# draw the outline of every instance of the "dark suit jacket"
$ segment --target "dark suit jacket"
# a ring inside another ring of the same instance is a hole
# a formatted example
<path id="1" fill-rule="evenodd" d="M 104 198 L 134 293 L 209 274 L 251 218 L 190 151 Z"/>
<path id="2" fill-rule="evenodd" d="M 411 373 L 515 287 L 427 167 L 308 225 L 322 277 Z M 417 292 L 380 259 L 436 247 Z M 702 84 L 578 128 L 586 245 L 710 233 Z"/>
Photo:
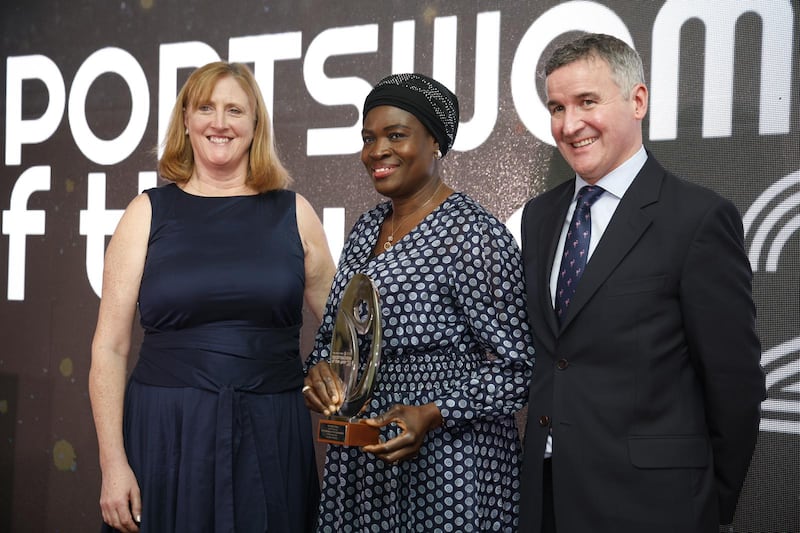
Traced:
<path id="1" fill-rule="evenodd" d="M 549 280 L 558 239 L 574 189 L 573 179 L 528 202 L 523 213 L 522 236 L 529 315 L 537 354 L 529 399 L 521 489 L 521 532 L 539 531 L 541 520 L 542 465 L 547 433 L 552 429 L 554 447 L 552 460 L 556 523 L 559 533 L 717 532 L 719 523 L 730 523 L 758 435 L 761 402 L 765 397 L 764 375 L 760 365 L 760 344 L 755 331 L 755 312 L 751 294 L 751 269 L 744 250 L 741 216 L 731 203 L 711 191 L 668 174 L 651 155 L 621 201 L 588 264 L 561 327 L 557 322 L 550 299 Z"/>

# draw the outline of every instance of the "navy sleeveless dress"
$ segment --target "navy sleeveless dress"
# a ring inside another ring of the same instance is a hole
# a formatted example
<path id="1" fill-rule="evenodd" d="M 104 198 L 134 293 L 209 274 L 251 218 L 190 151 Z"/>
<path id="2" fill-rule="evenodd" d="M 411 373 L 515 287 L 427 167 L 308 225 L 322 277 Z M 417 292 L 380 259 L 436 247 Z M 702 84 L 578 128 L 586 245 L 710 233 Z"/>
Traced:
<path id="1" fill-rule="evenodd" d="M 124 416 L 124 434 L 127 456 L 143 493 L 141 532 L 290 532 L 310 530 L 315 522 L 319 490 L 309 413 L 300 394 L 303 378 L 299 347 L 304 285 L 304 252 L 297 229 L 294 192 L 282 190 L 251 196 L 201 197 L 188 194 L 173 184 L 146 191 L 153 208 L 147 256 L 139 296 L 139 309 L 145 333 L 139 359 L 127 386 Z"/>

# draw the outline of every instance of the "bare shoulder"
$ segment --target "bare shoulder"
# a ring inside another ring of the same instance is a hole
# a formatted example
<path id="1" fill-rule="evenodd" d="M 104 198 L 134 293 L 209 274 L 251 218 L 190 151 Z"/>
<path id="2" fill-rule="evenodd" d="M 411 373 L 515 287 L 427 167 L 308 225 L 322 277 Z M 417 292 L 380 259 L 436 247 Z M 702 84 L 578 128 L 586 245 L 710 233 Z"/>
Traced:
<path id="1" fill-rule="evenodd" d="M 143 217 L 149 220 L 151 217 L 151 211 L 152 209 L 149 194 L 142 192 L 132 199 L 125 211 L 125 216 L 137 218 Z"/>
<path id="2" fill-rule="evenodd" d="M 295 192 L 296 208 L 299 215 L 304 215 L 313 214 L 316 218 L 316 214 L 313 207 L 309 201 L 302 194 Z"/>
<path id="3" fill-rule="evenodd" d="M 296 208 L 298 227 L 302 235 L 307 232 L 316 230 L 321 224 L 320 220 L 314 208 L 308 200 L 304 196 L 299 193 L 295 193 L 296 201 Z"/>
<path id="4" fill-rule="evenodd" d="M 110 246 L 116 242 L 129 245 L 131 244 L 145 242 L 149 233 L 152 216 L 152 209 L 150 200 L 148 194 L 144 193 L 140 193 L 131 200 L 124 212 L 115 230 Z"/>

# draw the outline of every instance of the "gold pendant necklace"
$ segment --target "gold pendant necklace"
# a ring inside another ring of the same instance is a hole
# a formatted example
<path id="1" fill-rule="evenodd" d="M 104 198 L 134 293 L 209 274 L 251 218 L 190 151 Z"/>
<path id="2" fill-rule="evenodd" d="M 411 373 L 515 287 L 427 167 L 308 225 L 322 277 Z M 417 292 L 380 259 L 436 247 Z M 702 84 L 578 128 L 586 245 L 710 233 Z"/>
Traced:
<path id="1" fill-rule="evenodd" d="M 428 205 L 438 193 L 443 183 L 441 180 L 433 194 L 425 202 L 403 217 L 399 221 L 396 228 L 394 222 L 394 211 L 392 214 L 391 224 L 392 230 L 383 246 L 384 250 L 387 251 L 393 246 L 394 236 L 397 230 L 401 228 L 403 223 L 412 215 Z"/>

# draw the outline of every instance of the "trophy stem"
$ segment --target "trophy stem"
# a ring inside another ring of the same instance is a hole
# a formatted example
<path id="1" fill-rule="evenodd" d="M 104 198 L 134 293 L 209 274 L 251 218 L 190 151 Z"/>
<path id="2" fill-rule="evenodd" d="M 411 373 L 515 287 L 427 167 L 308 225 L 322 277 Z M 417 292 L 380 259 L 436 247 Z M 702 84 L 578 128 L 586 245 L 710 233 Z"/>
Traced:
<path id="1" fill-rule="evenodd" d="M 344 388 L 344 397 L 337 416 L 321 419 L 318 424 L 317 441 L 330 444 L 349 446 L 364 446 L 379 443 L 379 429 L 368 425 L 355 416 L 362 413 L 373 391 L 381 354 L 382 334 L 380 299 L 376 288 L 370 277 L 358 272 L 349 281 L 342 296 L 333 329 L 329 365 L 339 379 Z M 368 359 L 362 364 L 358 336 L 371 333 L 371 339 L 364 339 L 369 342 Z M 357 379 L 360 369 L 364 373 Z"/>

